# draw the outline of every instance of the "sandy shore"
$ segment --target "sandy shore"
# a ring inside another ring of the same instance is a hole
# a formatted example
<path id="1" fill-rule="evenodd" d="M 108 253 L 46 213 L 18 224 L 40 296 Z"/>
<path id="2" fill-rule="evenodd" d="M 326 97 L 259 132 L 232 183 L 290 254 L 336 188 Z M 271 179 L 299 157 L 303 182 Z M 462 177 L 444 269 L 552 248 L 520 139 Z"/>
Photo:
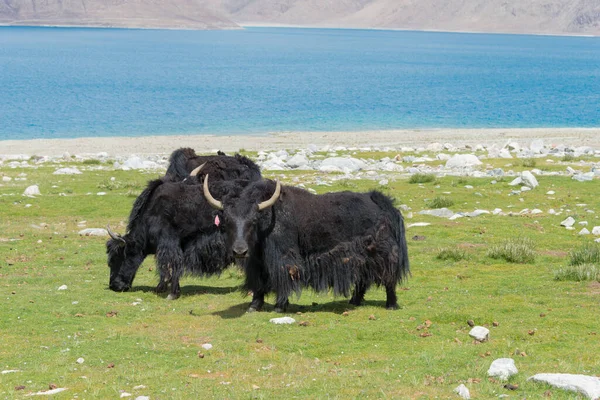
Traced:
<path id="1" fill-rule="evenodd" d="M 310 144 L 355 147 L 415 147 L 424 146 L 436 142 L 457 145 L 503 145 L 510 141 L 515 141 L 521 145 L 528 145 L 533 139 L 543 139 L 546 145 L 563 144 L 574 146 L 589 146 L 600 149 L 600 128 L 536 128 L 534 129 L 446 129 L 424 130 L 396 130 L 349 132 L 281 132 L 250 136 L 236 135 L 229 136 L 211 135 L 189 135 L 133 137 L 121 137 L 62 139 L 8 140 L 0 141 L 0 154 L 23 154 L 43 156 L 57 156 L 65 153 L 85 155 L 106 152 L 111 156 L 161 154 L 168 154 L 178 147 L 192 147 L 199 153 L 211 152 L 217 149 L 227 152 L 233 152 L 240 149 L 253 150 L 298 149 L 303 148 Z"/>

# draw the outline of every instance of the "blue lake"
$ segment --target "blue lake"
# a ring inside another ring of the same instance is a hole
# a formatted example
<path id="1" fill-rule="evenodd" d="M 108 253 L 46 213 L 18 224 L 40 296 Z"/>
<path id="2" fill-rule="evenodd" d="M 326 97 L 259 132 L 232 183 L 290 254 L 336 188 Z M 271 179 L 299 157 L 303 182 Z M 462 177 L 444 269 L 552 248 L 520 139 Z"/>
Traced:
<path id="1" fill-rule="evenodd" d="M 600 127 L 600 38 L 362 30 L 255 28 L 239 31 L 189 31 L 13 27 L 0 27 L 0 139 L 58 138 L 96 136 L 133 136 L 204 133 L 221 134 L 249 134 L 287 130 L 331 131 L 410 128 L 569 127 Z"/>

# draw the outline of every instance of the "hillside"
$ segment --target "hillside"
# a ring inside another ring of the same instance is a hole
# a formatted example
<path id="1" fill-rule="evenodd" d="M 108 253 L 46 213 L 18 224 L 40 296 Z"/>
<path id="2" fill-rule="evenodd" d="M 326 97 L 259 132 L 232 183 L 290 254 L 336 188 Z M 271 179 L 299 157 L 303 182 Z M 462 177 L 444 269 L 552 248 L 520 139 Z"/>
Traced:
<path id="1" fill-rule="evenodd" d="M 11 25 L 59 25 L 215 29 L 228 29 L 237 28 L 241 25 L 290 25 L 324 27 L 401 29 L 519 33 L 600 35 L 600 1 L 596 0 L 340 0 L 172 0 L 168 2 L 155 0 L 0 0 L 0 24 Z"/>
<path id="2" fill-rule="evenodd" d="M 219 11 L 212 10 L 197 0 L 175 0 L 171 2 L 155 0 L 0 0 L 0 24 L 9 25 L 93 26 L 110 27 L 162 28 L 199 29 L 234 29 L 239 27 Z"/>
<path id="3" fill-rule="evenodd" d="M 465 31 L 556 34 L 581 34 L 600 35 L 600 0 L 530 0 L 526 1 L 512 0 L 337 0 L 222 0 L 222 6 L 235 22 L 242 24 L 272 24 L 370 28 L 388 28 L 426 30 Z"/>

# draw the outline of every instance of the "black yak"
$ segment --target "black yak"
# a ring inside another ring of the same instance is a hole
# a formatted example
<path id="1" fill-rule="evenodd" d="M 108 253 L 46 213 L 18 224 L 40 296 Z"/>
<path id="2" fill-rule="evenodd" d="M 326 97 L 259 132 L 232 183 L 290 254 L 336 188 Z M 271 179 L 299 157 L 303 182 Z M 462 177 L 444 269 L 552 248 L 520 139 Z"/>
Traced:
<path id="1" fill-rule="evenodd" d="M 191 172 L 195 170 L 202 165 L 206 165 L 200 171 L 197 176 L 198 182 L 202 182 L 205 174 L 210 174 L 214 181 L 221 180 L 232 180 L 236 179 L 257 180 L 261 179 L 261 175 L 259 167 L 247 157 L 237 154 L 233 156 L 228 156 L 224 153 L 220 151 L 215 155 L 198 156 L 192 148 L 180 148 L 172 153 L 169 159 L 169 166 L 165 175 L 164 180 L 176 182 L 186 180 Z"/>
<path id="2" fill-rule="evenodd" d="M 260 171 L 254 163 L 245 157 L 237 155 L 233 157 L 221 155 L 205 162 L 197 168 L 183 182 L 171 182 L 168 177 L 151 181 L 135 201 L 130 215 L 126 234 L 122 236 L 108 230 L 111 238 L 106 244 L 110 271 L 109 288 L 115 291 L 126 291 L 131 288 L 136 272 L 147 255 L 155 254 L 160 281 L 156 289 L 158 293 L 166 291 L 171 283 L 171 290 L 168 299 L 176 299 L 180 294 L 179 280 L 184 273 L 188 273 L 200 276 L 218 274 L 234 261 L 225 246 L 218 213 L 213 210 L 204 199 L 202 188 L 198 183 L 196 174 L 200 175 L 207 171 L 220 177 L 238 176 L 247 179 L 221 180 L 214 181 L 214 190 L 223 195 L 241 190 L 252 179 L 260 179 Z M 228 166 L 235 172 L 223 171 L 223 166 Z"/>
<path id="3" fill-rule="evenodd" d="M 350 304 L 360 305 L 368 288 L 373 284 L 385 286 L 387 295 L 386 308 L 397 309 L 396 286 L 410 274 L 403 216 L 393 205 L 391 199 L 377 191 L 366 193 L 343 192 L 314 195 L 303 189 L 281 185 L 269 180 L 252 182 L 239 193 L 227 193 L 222 201 L 216 200 L 209 189 L 207 176 L 204 183 L 204 195 L 212 206 L 223 211 L 222 223 L 227 236 L 227 246 L 236 258 L 245 258 L 246 288 L 254 293 L 248 312 L 258 310 L 263 306 L 265 293 L 276 292 L 275 311 L 282 312 L 287 308 L 289 295 L 293 292 L 300 294 L 302 287 L 310 287 L 317 291 L 333 290 L 334 294 L 348 296 L 354 288 Z"/>

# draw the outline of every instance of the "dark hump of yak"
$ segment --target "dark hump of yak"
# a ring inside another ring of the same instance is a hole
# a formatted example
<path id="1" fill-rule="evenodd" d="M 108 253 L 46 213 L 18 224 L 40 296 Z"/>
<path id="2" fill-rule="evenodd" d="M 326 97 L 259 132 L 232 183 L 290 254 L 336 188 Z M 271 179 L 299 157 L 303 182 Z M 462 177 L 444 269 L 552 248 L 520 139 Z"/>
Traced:
<path id="1" fill-rule="evenodd" d="M 127 228 L 128 232 L 132 230 L 136 223 L 140 218 L 143 214 L 149 201 L 152 197 L 155 190 L 165 182 L 161 179 L 157 179 L 149 181 L 147 186 L 142 192 L 136 199 L 133 206 L 130 214 Z"/>
<path id="2" fill-rule="evenodd" d="M 171 181 L 180 181 L 184 179 L 189 175 L 190 171 L 188 171 L 188 161 L 197 157 L 194 149 L 188 148 L 181 148 L 174 151 L 171 155 L 169 159 L 169 166 L 165 175 L 166 178 Z"/>

